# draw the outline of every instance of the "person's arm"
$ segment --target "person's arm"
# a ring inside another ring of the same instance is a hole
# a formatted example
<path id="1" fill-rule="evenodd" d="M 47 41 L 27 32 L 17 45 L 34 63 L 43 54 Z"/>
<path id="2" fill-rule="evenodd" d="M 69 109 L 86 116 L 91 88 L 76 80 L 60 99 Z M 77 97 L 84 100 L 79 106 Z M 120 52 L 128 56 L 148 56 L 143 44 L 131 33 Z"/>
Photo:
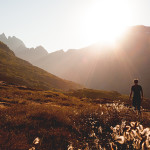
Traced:
<path id="1" fill-rule="evenodd" d="M 141 86 L 141 100 L 143 100 L 143 90 Z"/>
<path id="2" fill-rule="evenodd" d="M 131 88 L 130 97 L 129 95 L 129 99 L 130 101 L 132 96 L 133 90 L 133 85 Z"/>
<path id="3" fill-rule="evenodd" d="M 129 100 L 131 100 L 132 93 L 132 89 L 131 87 L 130 97 L 129 95 Z"/>

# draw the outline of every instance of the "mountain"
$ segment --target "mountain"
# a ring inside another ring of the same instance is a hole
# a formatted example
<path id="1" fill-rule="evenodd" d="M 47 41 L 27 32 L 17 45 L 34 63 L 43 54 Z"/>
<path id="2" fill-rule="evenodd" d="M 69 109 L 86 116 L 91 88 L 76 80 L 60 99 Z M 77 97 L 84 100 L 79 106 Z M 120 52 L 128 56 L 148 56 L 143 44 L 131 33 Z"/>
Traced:
<path id="1" fill-rule="evenodd" d="M 140 26 L 135 26 L 128 29 L 124 36 L 118 40 L 115 48 L 110 45 L 94 44 L 88 47 L 76 50 L 68 50 L 66 53 L 62 50 L 55 52 L 51 53 L 40 59 L 31 63 L 38 66 L 60 77 L 82 84 L 89 88 L 108 90 L 115 90 L 125 94 L 128 94 L 130 91 L 130 87 L 134 78 L 139 78 L 140 82 L 143 86 L 144 91 L 146 96 L 150 96 L 148 88 L 150 80 L 149 75 L 149 67 L 148 67 L 150 63 L 149 59 L 150 53 L 150 27 Z"/>
<path id="2" fill-rule="evenodd" d="M 134 78 L 138 78 L 140 83 L 143 87 L 144 91 L 144 95 L 150 97 L 149 89 L 150 77 L 150 72 L 149 68 L 150 64 L 150 27 L 140 26 L 135 26 L 128 29 L 124 36 L 118 40 L 116 46 L 112 47 L 111 45 L 94 44 L 88 47 L 77 50 L 70 50 L 66 52 L 62 51 L 58 51 L 53 53 L 51 53 L 44 57 L 36 61 L 32 62 L 34 64 L 60 77 L 82 84 L 89 88 L 107 90 L 113 90 L 121 92 L 119 93 L 129 94 L 131 85 Z"/>
<path id="3" fill-rule="evenodd" d="M 1 41 L 7 45 L 9 46 L 9 48 L 14 50 L 15 52 L 15 48 L 16 49 L 21 46 L 24 47 L 25 47 L 25 44 L 19 39 L 15 37 L 16 36 L 10 37 L 10 36 L 7 38 L 4 33 L 0 35 L 0 41 Z"/>
<path id="4" fill-rule="evenodd" d="M 37 57 L 37 56 L 33 54 L 33 59 L 28 59 L 31 57 L 25 57 L 22 55 L 24 59 L 28 60 L 33 64 L 53 74 L 65 79 L 70 80 L 83 85 L 89 88 L 106 90 L 110 90 L 117 91 L 124 94 L 129 94 L 131 85 L 134 78 L 138 78 L 144 90 L 144 95 L 150 97 L 149 88 L 150 78 L 149 73 L 150 75 L 149 65 L 150 67 L 150 27 L 142 26 L 136 26 L 130 27 L 126 33 L 118 40 L 115 46 L 109 45 L 104 45 L 97 43 L 87 47 L 80 49 L 76 50 L 72 49 L 65 52 L 62 50 L 57 51 L 52 53 L 48 53 L 41 57 Z M 20 49 L 20 53 L 24 53 L 21 51 Z M 31 52 L 28 50 L 29 54 Z"/>
<path id="5" fill-rule="evenodd" d="M 37 59 L 41 59 L 40 58 L 47 55 L 48 53 L 42 46 L 38 46 L 35 48 L 27 48 L 23 42 L 24 41 L 22 41 L 14 36 L 13 37 L 9 36 L 7 37 L 9 38 L 6 37 L 4 33 L 0 35 L 0 41 L 1 41 L 7 45 L 15 54 L 18 57 L 31 62 Z"/>
<path id="6" fill-rule="evenodd" d="M 17 84 L 20 85 L 24 85 L 31 88 L 43 89 L 45 90 L 54 89 L 58 89 L 65 90 L 81 88 L 81 86 L 77 84 L 70 81 L 67 81 L 59 78 L 39 68 L 34 66 L 26 61 L 23 60 L 15 56 L 14 52 L 11 51 L 4 43 L 0 42 L 0 80 L 5 81 L 6 81 L 9 83 Z"/>

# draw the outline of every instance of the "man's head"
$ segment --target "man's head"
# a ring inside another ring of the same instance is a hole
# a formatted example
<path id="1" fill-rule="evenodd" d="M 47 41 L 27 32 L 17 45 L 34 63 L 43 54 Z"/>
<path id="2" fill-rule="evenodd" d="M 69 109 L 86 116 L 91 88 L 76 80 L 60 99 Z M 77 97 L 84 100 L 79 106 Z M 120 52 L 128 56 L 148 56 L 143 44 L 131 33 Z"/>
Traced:
<path id="1" fill-rule="evenodd" d="M 134 79 L 134 84 L 137 85 L 138 83 L 138 79 Z"/>

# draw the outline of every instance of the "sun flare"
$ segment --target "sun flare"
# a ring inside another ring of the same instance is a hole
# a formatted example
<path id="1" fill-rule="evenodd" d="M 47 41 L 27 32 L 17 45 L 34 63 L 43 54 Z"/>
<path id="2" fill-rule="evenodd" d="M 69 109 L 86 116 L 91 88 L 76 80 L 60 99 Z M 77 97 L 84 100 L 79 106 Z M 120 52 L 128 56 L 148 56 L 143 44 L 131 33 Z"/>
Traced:
<path id="1" fill-rule="evenodd" d="M 117 0 L 111 1 L 105 0 L 107 1 L 99 0 L 95 1 L 93 1 L 93 3 L 89 6 L 88 10 L 84 15 L 82 31 L 82 33 L 87 36 L 85 36 L 85 40 L 88 42 L 103 42 L 114 43 L 116 40 L 118 38 L 124 33 L 128 26 L 131 20 L 130 15 L 130 10 L 129 12 L 127 3 Z"/>

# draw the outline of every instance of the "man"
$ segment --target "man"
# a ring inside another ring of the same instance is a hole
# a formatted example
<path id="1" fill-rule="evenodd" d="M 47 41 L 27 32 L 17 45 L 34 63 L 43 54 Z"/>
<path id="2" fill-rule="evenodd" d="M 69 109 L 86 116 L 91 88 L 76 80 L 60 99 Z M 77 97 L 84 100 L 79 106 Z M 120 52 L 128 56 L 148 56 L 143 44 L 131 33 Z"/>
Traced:
<path id="1" fill-rule="evenodd" d="M 133 95 L 133 99 L 132 104 L 136 110 L 137 107 L 139 113 L 141 113 L 140 108 L 141 102 L 143 99 L 143 91 L 141 86 L 139 85 L 138 84 L 138 80 L 136 78 L 134 81 L 134 85 L 131 87 L 131 91 L 130 95 L 129 100 L 131 100 L 132 93 Z"/>

